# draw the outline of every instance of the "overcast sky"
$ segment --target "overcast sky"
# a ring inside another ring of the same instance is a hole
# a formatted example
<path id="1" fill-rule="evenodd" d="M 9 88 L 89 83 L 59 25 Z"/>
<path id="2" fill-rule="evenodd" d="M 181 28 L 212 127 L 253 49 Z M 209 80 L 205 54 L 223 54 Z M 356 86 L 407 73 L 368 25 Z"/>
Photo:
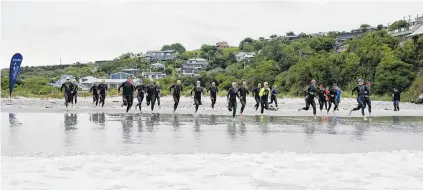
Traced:
<path id="1" fill-rule="evenodd" d="M 226 41 L 235 46 L 245 37 L 267 37 L 273 34 L 282 35 L 289 31 L 309 33 L 331 31 L 349 31 L 363 23 L 374 25 L 391 23 L 405 16 L 412 15 L 413 19 L 418 14 L 423 14 L 423 1 L 399 2 L 385 2 L 381 1 L 369 2 L 358 1 L 352 2 L 309 2 L 253 2 L 249 1 L 241 2 L 109 2 L 78 2 L 1 2 L 1 68 L 8 67 L 12 55 L 17 52 L 23 55 L 23 65 L 45 65 L 58 64 L 61 57 L 64 64 L 112 59 L 126 52 L 133 52 L 137 53 L 160 49 L 162 45 L 178 42 L 184 45 L 188 50 L 197 49 L 203 44 L 214 44 L 219 41 Z"/>

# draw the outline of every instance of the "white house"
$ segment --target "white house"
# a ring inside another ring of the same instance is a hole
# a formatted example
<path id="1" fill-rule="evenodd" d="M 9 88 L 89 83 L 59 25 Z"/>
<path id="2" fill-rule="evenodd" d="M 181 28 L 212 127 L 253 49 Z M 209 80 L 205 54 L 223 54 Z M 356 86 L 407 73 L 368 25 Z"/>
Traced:
<path id="1" fill-rule="evenodd" d="M 255 57 L 255 52 L 238 52 L 235 56 L 236 60 L 239 61 L 245 60 L 249 60 Z"/>
<path id="2" fill-rule="evenodd" d="M 156 69 L 165 69 L 165 65 L 161 63 L 153 63 L 155 64 L 150 64 L 150 67 Z"/>
<path id="3" fill-rule="evenodd" d="M 82 77 L 79 81 L 79 85 L 82 90 L 89 90 L 93 85 L 96 82 L 100 83 L 104 80 L 104 82 L 108 87 L 109 89 L 114 88 L 116 88 L 117 89 L 121 84 L 127 80 L 128 79 L 99 79 L 91 76 L 85 76 L 87 77 Z M 132 82 L 137 83 L 137 82 L 142 79 L 134 78 Z"/>
<path id="4" fill-rule="evenodd" d="M 166 77 L 166 74 L 161 72 L 142 72 L 142 76 L 145 78 L 154 79 L 160 79 Z"/>
<path id="5" fill-rule="evenodd" d="M 181 65 L 180 71 L 181 71 L 183 75 L 193 76 L 199 72 L 199 70 L 203 69 L 204 67 L 208 66 L 208 62 L 204 59 L 200 58 L 197 58 L 193 59 L 189 59 L 186 64 Z"/>

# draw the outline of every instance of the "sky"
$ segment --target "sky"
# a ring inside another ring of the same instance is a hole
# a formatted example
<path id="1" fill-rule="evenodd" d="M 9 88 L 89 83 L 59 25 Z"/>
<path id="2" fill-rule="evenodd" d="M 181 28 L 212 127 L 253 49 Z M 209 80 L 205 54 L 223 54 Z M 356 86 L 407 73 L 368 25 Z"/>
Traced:
<path id="1" fill-rule="evenodd" d="M 159 50 L 164 44 L 181 43 L 188 50 L 198 49 L 203 44 L 214 44 L 220 41 L 227 41 L 229 45 L 236 46 L 246 37 L 268 37 L 272 34 L 284 35 L 288 31 L 311 33 L 331 31 L 349 31 L 358 27 L 364 23 L 372 25 L 382 24 L 386 25 L 409 15 L 413 18 L 418 15 L 423 15 L 423 1 L 376 1 L 372 2 L 358 1 L 272 1 L 265 2 L 251 1 L 203 1 L 197 2 L 187 1 L 149 2 L 143 1 L 56 1 L 31 1 L 27 2 L 17 1 L 1 1 L 1 68 L 8 68 L 12 54 L 19 52 L 23 55 L 23 65 L 34 66 L 60 64 L 70 64 L 76 62 L 87 62 L 99 60 L 110 60 L 126 52 L 144 53 L 148 50 Z"/>

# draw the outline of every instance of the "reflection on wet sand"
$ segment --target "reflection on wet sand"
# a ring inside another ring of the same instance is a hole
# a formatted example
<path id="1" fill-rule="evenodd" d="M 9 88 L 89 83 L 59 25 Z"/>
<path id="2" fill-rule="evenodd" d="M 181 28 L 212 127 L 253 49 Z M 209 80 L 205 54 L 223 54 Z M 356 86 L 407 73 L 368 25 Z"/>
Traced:
<path id="1" fill-rule="evenodd" d="M 9 119 L 10 127 L 16 127 L 21 125 L 21 124 L 17 119 L 15 114 L 13 113 L 9 113 Z"/>
<path id="2" fill-rule="evenodd" d="M 77 114 L 72 113 L 68 114 L 70 113 L 65 113 L 64 116 L 64 123 L 65 129 L 66 131 L 71 130 L 72 130 L 76 129 L 75 124 L 76 126 L 78 122 L 77 121 Z"/>
<path id="3" fill-rule="evenodd" d="M 173 116 L 172 125 L 174 129 L 174 131 L 178 131 L 180 126 L 181 125 L 179 120 L 179 116 L 178 114 L 174 114 Z"/>
<path id="4" fill-rule="evenodd" d="M 131 115 L 127 115 L 125 119 L 121 121 L 122 125 L 122 134 L 123 142 L 126 143 L 130 143 L 131 141 L 131 134 L 133 126 L 134 117 Z"/>

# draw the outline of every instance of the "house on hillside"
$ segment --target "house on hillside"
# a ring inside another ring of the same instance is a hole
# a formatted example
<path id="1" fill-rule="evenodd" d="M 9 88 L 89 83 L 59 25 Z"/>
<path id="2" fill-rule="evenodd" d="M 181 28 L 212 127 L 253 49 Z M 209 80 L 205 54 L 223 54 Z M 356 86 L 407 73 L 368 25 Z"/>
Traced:
<path id="1" fill-rule="evenodd" d="M 224 41 L 223 41 L 216 43 L 216 46 L 218 49 L 227 48 L 229 47 L 228 43 Z"/>
<path id="2" fill-rule="evenodd" d="M 239 53 L 235 54 L 235 57 L 238 62 L 244 60 L 250 60 L 254 58 L 255 56 L 255 52 L 237 52 Z"/>
<path id="3" fill-rule="evenodd" d="M 139 69 L 122 69 L 121 71 L 125 73 L 132 74 L 134 76 L 138 76 L 139 72 Z"/>
<path id="4" fill-rule="evenodd" d="M 68 76 L 71 81 L 75 79 L 76 78 L 72 75 L 62 75 L 59 80 L 58 80 L 53 83 L 48 84 L 54 87 L 61 87 L 63 83 L 67 82 L 66 81 L 66 78 L 68 78 Z"/>
<path id="5" fill-rule="evenodd" d="M 183 75 L 192 76 L 196 75 L 200 70 L 208 66 L 209 63 L 204 59 L 200 58 L 195 58 L 193 59 L 189 59 L 186 63 L 186 64 L 181 65 L 180 71 Z"/>
<path id="6" fill-rule="evenodd" d="M 136 78 L 133 74 L 131 74 L 124 72 L 116 72 L 118 73 L 114 73 L 110 75 L 110 79 L 124 79 L 126 80 L 128 76 L 131 76 L 133 79 Z"/>
<path id="7" fill-rule="evenodd" d="M 163 69 L 164 70 L 165 69 L 165 65 L 161 63 L 153 63 L 155 64 L 150 64 L 150 68 L 155 69 Z"/>
<path id="8" fill-rule="evenodd" d="M 88 90 L 92 87 L 95 82 L 101 83 L 104 80 L 104 82 L 108 87 L 109 89 L 113 88 L 117 89 L 122 83 L 126 81 L 126 79 L 100 79 L 91 76 L 87 76 L 82 78 L 79 80 L 79 85 L 82 90 Z M 142 79 L 134 78 L 133 81 L 135 84 Z"/>
<path id="9" fill-rule="evenodd" d="M 166 50 L 162 51 L 148 51 L 145 56 L 148 60 L 153 61 L 163 61 L 172 60 L 176 58 L 176 51 L 174 50 Z"/>
<path id="10" fill-rule="evenodd" d="M 309 34 L 309 36 L 314 37 L 319 37 L 328 36 L 329 32 L 319 32 L 317 33 Z"/>
<path id="11" fill-rule="evenodd" d="M 416 35 L 418 35 L 419 32 L 423 26 L 423 16 L 421 16 L 416 18 L 412 21 L 408 21 L 408 26 L 406 27 L 399 28 L 388 32 L 389 34 L 395 37 L 405 38 L 410 37 Z M 415 32 L 417 33 L 414 33 Z"/>
<path id="12" fill-rule="evenodd" d="M 142 72 L 142 77 L 150 79 L 160 79 L 166 77 L 166 74 L 162 72 Z"/>

